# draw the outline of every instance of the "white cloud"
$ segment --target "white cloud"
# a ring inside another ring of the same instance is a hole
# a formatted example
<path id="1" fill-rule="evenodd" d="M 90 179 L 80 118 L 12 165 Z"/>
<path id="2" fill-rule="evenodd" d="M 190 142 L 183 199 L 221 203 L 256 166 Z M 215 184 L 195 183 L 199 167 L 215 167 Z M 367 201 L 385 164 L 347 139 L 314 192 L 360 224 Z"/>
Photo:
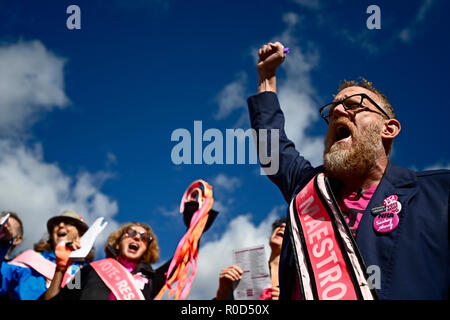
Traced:
<path id="1" fill-rule="evenodd" d="M 39 41 L 22 42 L 0 46 L 0 193 L 0 210 L 6 209 L 16 211 L 24 224 L 24 241 L 16 250 L 15 254 L 22 250 L 32 248 L 33 244 L 46 235 L 46 223 L 49 218 L 60 214 L 63 210 L 70 209 L 77 211 L 89 224 L 102 215 L 109 223 L 96 242 L 97 252 L 101 254 L 106 237 L 119 225 L 113 220 L 118 211 L 118 204 L 100 191 L 102 184 L 113 176 L 111 173 L 102 171 L 95 173 L 82 171 L 74 178 L 64 173 L 56 163 L 49 163 L 44 160 L 44 149 L 40 142 L 28 147 L 23 134 L 38 120 L 41 115 L 56 108 L 63 108 L 70 102 L 64 91 L 64 69 L 65 59 L 56 56 Z M 113 159 L 108 154 L 108 162 Z"/>
<path id="2" fill-rule="evenodd" d="M 435 1 L 436 0 L 424 0 L 417 13 L 415 20 L 415 22 L 423 22 L 426 18 L 426 17 Z"/>
<path id="3" fill-rule="evenodd" d="M 235 177 L 230 177 L 222 173 L 219 173 L 216 177 L 211 180 L 211 185 L 215 188 L 220 190 L 224 190 L 229 192 L 234 190 L 242 185 L 242 181 L 239 178 Z"/>
<path id="4" fill-rule="evenodd" d="M 10 209 L 17 212 L 24 225 L 24 242 L 15 250 L 29 249 L 36 242 L 46 234 L 46 222 L 51 217 L 60 214 L 63 210 L 70 209 L 77 211 L 89 224 L 102 215 L 109 223 L 107 228 L 101 235 L 97 241 L 97 247 L 102 248 L 107 236 L 118 225 L 112 220 L 118 211 L 117 202 L 111 199 L 100 191 L 101 184 L 105 181 L 108 175 L 104 173 L 92 174 L 85 172 L 81 173 L 74 179 L 63 173 L 57 164 L 46 163 L 43 158 L 42 147 L 38 145 L 32 148 L 3 139 L 0 142 L 0 210 Z"/>
<path id="5" fill-rule="evenodd" d="M 45 48 L 40 41 L 34 41 L 30 42 L 19 42 L 15 44 L 0 46 L 0 134 L 6 132 L 8 135 L 20 133 L 29 126 L 38 120 L 40 114 L 56 108 L 62 108 L 69 104 L 69 100 L 64 91 L 64 81 L 63 68 L 66 60 L 56 56 Z"/>
<path id="6" fill-rule="evenodd" d="M 295 143 L 297 150 L 315 166 L 322 164 L 323 146 L 323 136 L 315 137 L 306 135 L 306 130 L 319 119 L 316 98 L 316 91 L 312 85 L 310 72 L 319 63 L 319 52 L 313 48 L 306 51 L 298 44 L 298 40 L 295 36 L 296 29 L 303 19 L 298 15 L 292 12 L 284 14 L 282 18 L 286 25 L 286 29 L 279 35 L 273 38 L 270 42 L 279 41 L 290 48 L 290 52 L 281 67 L 285 72 L 285 77 L 278 79 L 278 95 L 282 110 L 285 116 L 285 130 L 288 137 Z M 246 85 L 248 76 L 244 73 L 240 73 L 238 79 L 224 87 L 218 96 L 219 108 L 216 119 L 223 119 L 227 117 L 235 110 L 242 109 L 243 115 L 249 114 L 246 107 Z M 251 54 L 256 64 L 258 48 L 252 48 Z M 249 119 L 242 115 L 238 123 L 242 125 L 242 119 Z"/>
<path id="7" fill-rule="evenodd" d="M 268 262 L 270 251 L 268 244 L 273 221 L 283 215 L 282 209 L 285 206 L 279 206 L 272 209 L 265 220 L 256 226 L 251 220 L 251 215 L 241 215 L 236 217 L 227 225 L 227 229 L 218 240 L 200 244 L 198 271 L 191 289 L 188 299 L 194 299 L 207 300 L 215 297 L 218 286 L 219 274 L 222 269 L 232 264 L 232 250 L 264 244 L 266 248 L 266 257 Z"/>
<path id="8" fill-rule="evenodd" d="M 411 41 L 413 37 L 413 34 L 412 29 L 408 27 L 403 29 L 399 32 L 399 37 L 402 41 L 406 43 Z"/>
<path id="9" fill-rule="evenodd" d="M 116 165 L 118 162 L 117 157 L 114 153 L 108 152 L 106 155 L 107 159 L 106 162 L 106 166 L 108 167 L 114 165 Z"/>
<path id="10" fill-rule="evenodd" d="M 220 173 L 209 181 L 213 188 L 213 192 L 214 200 L 213 208 L 220 213 L 218 220 L 223 220 L 224 214 L 229 212 L 233 205 L 235 201 L 233 194 L 242 184 L 242 182 L 239 178 L 235 177 L 231 177 L 226 175 L 222 173 Z"/>
<path id="11" fill-rule="evenodd" d="M 225 86 L 219 94 L 217 95 L 216 100 L 219 106 L 219 109 L 215 116 L 215 118 L 219 120 L 227 117 L 235 110 L 239 109 L 246 108 L 246 100 L 245 91 L 247 80 L 247 76 L 245 72 L 241 72 L 234 81 Z"/>
<path id="12" fill-rule="evenodd" d="M 156 212 L 166 217 L 178 217 L 180 214 L 180 210 L 179 205 L 173 205 L 168 209 L 163 206 L 159 206 L 156 208 Z"/>
<path id="13" fill-rule="evenodd" d="M 419 33 L 420 27 L 426 19 L 426 18 L 436 0 L 424 0 L 419 8 L 415 17 L 408 27 L 406 27 L 399 32 L 398 36 L 403 42 L 408 43 L 412 41 L 417 35 Z"/>
<path id="14" fill-rule="evenodd" d="M 380 46 L 379 32 L 375 32 L 366 28 L 358 29 L 351 27 L 344 21 L 338 20 L 335 14 L 327 6 L 326 2 L 318 0 L 291 0 L 303 8 L 310 9 L 308 13 L 307 19 L 309 25 L 315 24 L 318 29 L 345 40 L 357 48 L 366 50 L 369 53 L 375 55 L 391 47 L 399 40 L 405 43 L 409 43 L 420 34 L 424 32 L 425 28 L 424 24 L 429 15 L 432 8 L 437 1 L 435 0 L 422 0 L 417 10 L 415 15 L 411 20 L 404 28 L 393 30 L 391 34 L 383 39 L 383 45 Z M 366 7 L 361 7 L 361 13 L 363 17 L 364 11 Z M 340 5 L 346 3 L 342 0 L 338 0 Z"/>
<path id="15" fill-rule="evenodd" d="M 423 169 L 424 171 L 429 170 L 434 170 L 445 169 L 450 170 L 450 163 L 444 164 L 446 163 L 435 163 L 437 164 L 427 166 Z"/>
<path id="16" fill-rule="evenodd" d="M 319 119 L 316 98 L 316 92 L 312 84 L 310 72 L 319 62 L 319 54 L 317 50 L 311 50 L 307 52 L 298 44 L 298 40 L 295 36 L 295 29 L 301 20 L 295 13 L 288 13 L 284 15 L 283 19 L 287 24 L 287 29 L 279 36 L 274 38 L 273 41 L 279 41 L 290 48 L 290 52 L 281 67 L 285 71 L 286 77 L 278 81 L 278 94 L 281 107 L 285 116 L 285 130 L 287 135 L 295 144 L 298 151 L 314 165 L 318 165 L 322 163 L 323 145 L 323 137 L 311 137 L 306 134 L 306 129 Z"/>

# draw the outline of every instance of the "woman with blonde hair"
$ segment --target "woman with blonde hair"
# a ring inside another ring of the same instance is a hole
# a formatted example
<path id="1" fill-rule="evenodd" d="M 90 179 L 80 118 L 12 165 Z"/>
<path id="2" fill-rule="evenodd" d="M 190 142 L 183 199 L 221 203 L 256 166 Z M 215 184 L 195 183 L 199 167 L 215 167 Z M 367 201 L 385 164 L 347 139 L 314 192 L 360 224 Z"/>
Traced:
<path id="1" fill-rule="evenodd" d="M 62 275 L 67 267 L 71 250 L 64 246 L 57 250 L 57 273 L 50 287 L 42 298 L 46 300 L 51 299 L 66 300 L 153 300 L 165 283 L 166 275 L 171 259 L 155 270 L 150 265 L 159 259 L 159 248 L 156 236 L 148 224 L 137 222 L 131 222 L 122 226 L 108 237 L 105 247 L 106 258 L 89 264 L 80 271 L 78 286 L 65 287 L 61 289 Z M 198 208 L 198 202 L 185 203 L 184 222 L 188 228 L 193 214 Z M 205 227 L 204 232 L 208 229 L 217 214 L 215 210 L 210 210 L 208 221 Z"/>

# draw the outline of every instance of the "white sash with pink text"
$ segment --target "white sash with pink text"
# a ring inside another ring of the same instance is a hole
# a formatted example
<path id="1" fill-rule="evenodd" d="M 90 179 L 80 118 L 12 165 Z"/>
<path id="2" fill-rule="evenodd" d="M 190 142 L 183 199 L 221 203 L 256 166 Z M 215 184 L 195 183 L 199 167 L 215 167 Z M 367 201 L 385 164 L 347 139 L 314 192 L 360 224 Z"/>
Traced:
<path id="1" fill-rule="evenodd" d="M 106 285 L 111 291 L 113 293 L 117 300 L 146 300 L 141 290 L 137 287 L 136 282 L 132 274 L 116 260 L 111 258 L 108 258 L 90 263 L 90 264 L 94 269 Z"/>
<path id="2" fill-rule="evenodd" d="M 297 272 L 298 288 L 301 298 L 308 300 L 336 300 L 375 299 L 376 293 L 368 286 L 366 271 L 362 258 L 334 197 L 324 174 L 320 173 L 316 176 L 294 197 L 289 206 L 287 223 L 293 248 Z"/>

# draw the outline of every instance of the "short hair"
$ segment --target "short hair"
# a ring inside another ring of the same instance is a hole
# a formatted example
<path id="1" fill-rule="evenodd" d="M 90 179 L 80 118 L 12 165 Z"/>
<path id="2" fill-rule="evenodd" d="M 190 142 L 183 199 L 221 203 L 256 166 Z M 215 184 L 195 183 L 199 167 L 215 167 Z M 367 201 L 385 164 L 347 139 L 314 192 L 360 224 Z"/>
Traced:
<path id="1" fill-rule="evenodd" d="M 19 232 L 21 237 L 23 237 L 24 231 L 23 224 L 21 220 L 18 216 L 16 212 L 8 210 L 4 210 L 0 215 L 0 217 L 3 217 L 7 215 L 8 214 L 10 214 L 10 217 L 14 218 L 19 224 Z"/>
<path id="2" fill-rule="evenodd" d="M 160 248 L 159 248 L 156 235 L 153 232 L 150 226 L 144 223 L 135 222 L 131 222 L 121 226 L 119 229 L 110 234 L 106 242 L 105 248 L 105 252 L 108 257 L 110 251 L 109 247 L 115 248 L 119 243 L 129 227 L 135 226 L 139 226 L 145 229 L 149 234 L 152 238 L 152 241 L 148 244 L 147 249 L 140 261 L 140 262 L 145 263 L 153 263 L 159 260 L 159 256 Z"/>
<path id="3" fill-rule="evenodd" d="M 382 103 L 381 107 L 382 107 L 384 111 L 388 114 L 391 119 L 396 119 L 396 115 L 394 110 L 391 104 L 385 94 L 373 86 L 373 83 L 364 78 L 360 77 L 358 81 L 353 80 L 347 81 L 349 80 L 342 80 L 338 88 L 337 93 L 338 93 L 344 89 L 349 87 L 356 86 L 364 88 L 376 94 L 380 99 Z M 386 146 L 386 153 L 389 157 L 393 146 L 394 141 L 392 139 Z"/>
<path id="4" fill-rule="evenodd" d="M 364 88 L 374 93 L 379 97 L 382 102 L 382 106 L 384 110 L 389 116 L 391 118 L 396 119 L 396 115 L 392 106 L 385 94 L 380 91 L 373 86 L 373 83 L 361 77 L 358 81 L 353 80 L 347 81 L 349 80 L 342 80 L 338 88 L 337 93 L 348 87 L 357 86 Z"/>

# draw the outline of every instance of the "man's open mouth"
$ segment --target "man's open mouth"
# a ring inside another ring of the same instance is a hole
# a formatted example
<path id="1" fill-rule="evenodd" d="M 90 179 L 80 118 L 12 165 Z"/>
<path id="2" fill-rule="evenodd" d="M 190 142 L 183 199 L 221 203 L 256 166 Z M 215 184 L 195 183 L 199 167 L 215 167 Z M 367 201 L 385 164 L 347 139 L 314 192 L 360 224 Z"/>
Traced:
<path id="1" fill-rule="evenodd" d="M 335 142 L 338 142 L 346 140 L 351 138 L 351 132 L 350 128 L 346 125 L 345 124 L 341 124 L 337 126 L 335 136 Z"/>

